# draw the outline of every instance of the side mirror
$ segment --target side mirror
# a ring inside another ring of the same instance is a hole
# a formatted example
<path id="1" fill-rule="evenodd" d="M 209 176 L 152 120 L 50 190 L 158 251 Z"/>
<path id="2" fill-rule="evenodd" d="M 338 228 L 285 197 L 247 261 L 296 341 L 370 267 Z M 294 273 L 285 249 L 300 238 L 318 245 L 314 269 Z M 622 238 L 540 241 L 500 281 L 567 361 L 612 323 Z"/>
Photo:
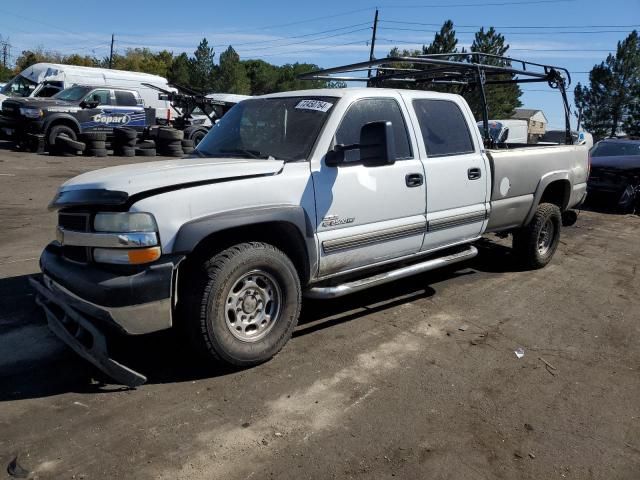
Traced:
<path id="1" fill-rule="evenodd" d="M 505 143 L 508 138 L 509 134 L 509 129 L 510 128 L 506 127 L 501 132 L 498 139 L 498 143 Z"/>
<path id="2" fill-rule="evenodd" d="M 395 163 L 396 155 L 395 142 L 392 123 L 387 121 L 378 121 L 365 124 L 361 129 L 359 143 L 350 145 L 335 145 L 333 149 L 328 152 L 325 157 L 325 165 L 333 167 L 345 163 L 345 152 L 349 150 L 360 149 L 360 160 L 358 163 L 371 166 L 390 164 Z"/>
<path id="3" fill-rule="evenodd" d="M 84 100 L 80 103 L 80 107 L 82 108 L 86 108 L 91 109 L 95 108 L 100 104 L 99 100 L 92 99 L 94 100 Z"/>
<path id="4" fill-rule="evenodd" d="M 388 121 L 379 121 L 366 124 L 361 128 L 360 139 L 360 159 L 362 163 L 375 165 L 394 164 L 396 157 L 396 153 L 395 142 L 392 123 Z"/>

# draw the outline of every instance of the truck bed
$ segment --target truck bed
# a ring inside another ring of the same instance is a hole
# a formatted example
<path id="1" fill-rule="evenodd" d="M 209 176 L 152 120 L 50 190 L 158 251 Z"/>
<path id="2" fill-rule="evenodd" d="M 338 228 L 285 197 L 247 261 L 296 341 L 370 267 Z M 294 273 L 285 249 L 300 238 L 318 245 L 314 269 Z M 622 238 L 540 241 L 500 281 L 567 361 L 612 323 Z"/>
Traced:
<path id="1" fill-rule="evenodd" d="M 487 150 L 492 177 L 491 196 L 491 212 L 486 232 L 501 231 L 519 227 L 529 220 L 533 212 L 531 207 L 537 204 L 546 187 L 552 183 L 557 182 L 567 190 L 563 208 L 571 208 L 583 201 L 586 191 L 586 184 L 588 172 L 588 148 L 583 145 L 531 145 L 525 147 Z"/>

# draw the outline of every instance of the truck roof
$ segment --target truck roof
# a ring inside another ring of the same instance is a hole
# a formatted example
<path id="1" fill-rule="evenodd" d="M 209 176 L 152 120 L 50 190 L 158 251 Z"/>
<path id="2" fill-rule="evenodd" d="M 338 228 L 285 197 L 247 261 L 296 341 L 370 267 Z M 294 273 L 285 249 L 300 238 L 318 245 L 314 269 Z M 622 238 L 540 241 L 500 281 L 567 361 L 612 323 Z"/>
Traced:
<path id="1" fill-rule="evenodd" d="M 381 97 L 388 96 L 389 92 L 400 93 L 408 93 L 421 96 L 425 98 L 438 98 L 445 99 L 460 98 L 460 96 L 455 94 L 443 93 L 425 90 L 394 89 L 388 88 L 346 87 L 348 88 L 336 88 L 314 89 L 291 91 L 274 93 L 261 96 L 255 98 L 304 97 L 302 96 L 344 97 L 356 98 L 361 97 Z"/>
<path id="2" fill-rule="evenodd" d="M 68 72 L 85 73 L 86 75 L 95 74 L 108 74 L 112 78 L 143 78 L 147 81 L 166 83 L 166 79 L 156 75 L 144 73 L 101 68 L 49 63 L 38 63 L 28 67 L 18 74 L 22 76 L 37 82 L 45 81 L 43 79 L 56 79 L 63 72 L 70 73 Z"/>

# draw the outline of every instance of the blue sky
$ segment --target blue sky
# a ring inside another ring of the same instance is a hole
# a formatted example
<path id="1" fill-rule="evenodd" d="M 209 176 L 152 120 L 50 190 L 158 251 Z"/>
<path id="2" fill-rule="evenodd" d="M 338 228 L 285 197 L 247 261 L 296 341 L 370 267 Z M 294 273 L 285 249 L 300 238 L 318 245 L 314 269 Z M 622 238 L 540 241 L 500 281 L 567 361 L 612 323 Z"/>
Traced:
<path id="1" fill-rule="evenodd" d="M 192 52 L 202 37 L 207 37 L 218 53 L 231 43 L 243 58 L 259 58 L 278 64 L 301 61 L 328 67 L 367 59 L 374 11 L 378 6 L 381 14 L 375 55 L 382 58 L 394 45 L 413 49 L 430 42 L 443 21 L 450 19 L 455 23 L 460 46 L 468 46 L 479 26 L 493 26 L 507 38 L 511 56 L 566 67 L 572 72 L 573 86 L 579 81 L 586 82 L 590 68 L 604 59 L 634 27 L 640 25 L 640 0 L 568 0 L 564 1 L 532 0 L 451 0 L 447 2 L 410 0 L 372 2 L 363 0 L 310 2 L 286 0 L 272 1 L 239 0 L 232 2 L 190 0 L 186 2 L 159 0 L 152 2 L 114 0 L 97 2 L 76 0 L 40 1 L 23 1 L 0 3 L 0 36 L 9 37 L 14 58 L 23 50 L 40 46 L 66 53 L 75 52 L 106 56 L 108 52 L 111 32 L 116 34 L 116 50 L 137 47 Z M 562 127 L 563 123 L 559 93 L 540 85 L 524 86 L 524 107 L 544 109 L 553 127 Z"/>

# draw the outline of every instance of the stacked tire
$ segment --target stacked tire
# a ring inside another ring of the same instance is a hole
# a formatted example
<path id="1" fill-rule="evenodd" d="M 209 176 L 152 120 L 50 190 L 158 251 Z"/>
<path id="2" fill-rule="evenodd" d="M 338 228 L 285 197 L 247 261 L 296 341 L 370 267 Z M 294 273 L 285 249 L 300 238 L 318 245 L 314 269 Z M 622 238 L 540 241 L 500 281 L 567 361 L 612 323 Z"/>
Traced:
<path id="1" fill-rule="evenodd" d="M 106 143 L 107 135 L 105 132 L 87 132 L 83 134 L 82 133 L 81 137 L 86 145 L 84 152 L 84 156 L 95 157 L 105 157 L 108 155 L 108 151 L 106 147 Z"/>
<path id="2" fill-rule="evenodd" d="M 184 133 L 183 131 L 178 130 L 168 127 L 160 127 L 157 131 L 156 147 L 159 154 L 164 156 L 177 157 L 182 157 L 184 153 L 183 149 Z"/>
<path id="3" fill-rule="evenodd" d="M 189 154 L 193 153 L 195 149 L 194 140 L 189 140 L 185 139 L 181 141 L 182 149 L 184 154 Z"/>
<path id="4" fill-rule="evenodd" d="M 124 127 L 119 127 L 114 129 L 113 134 L 113 139 L 112 143 L 113 145 L 114 155 L 126 157 L 132 157 L 136 155 L 137 133 L 135 129 Z"/>
<path id="5" fill-rule="evenodd" d="M 156 141 L 149 139 L 148 140 L 144 140 L 136 145 L 135 152 L 136 156 L 148 157 L 152 157 L 156 156 Z"/>

